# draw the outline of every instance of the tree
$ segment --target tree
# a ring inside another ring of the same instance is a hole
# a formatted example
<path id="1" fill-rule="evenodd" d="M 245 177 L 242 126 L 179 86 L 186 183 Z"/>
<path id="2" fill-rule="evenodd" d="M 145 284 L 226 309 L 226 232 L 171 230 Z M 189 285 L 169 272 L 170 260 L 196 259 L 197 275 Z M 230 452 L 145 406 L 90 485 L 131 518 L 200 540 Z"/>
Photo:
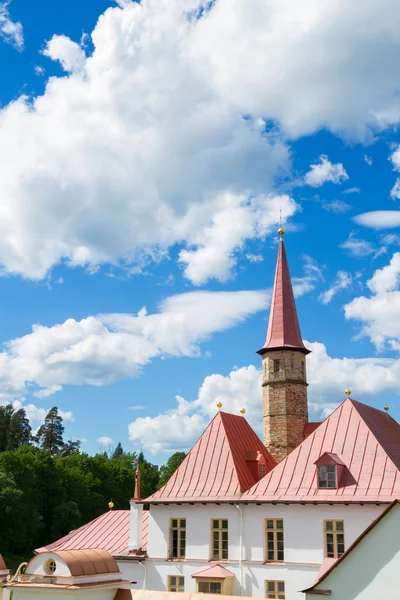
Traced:
<path id="1" fill-rule="evenodd" d="M 140 466 L 141 478 L 141 492 L 142 498 L 148 497 L 154 493 L 157 490 L 159 482 L 160 474 L 158 466 L 154 465 L 146 460 L 142 452 L 138 456 Z"/>
<path id="2" fill-rule="evenodd" d="M 46 416 L 44 423 L 39 429 L 36 437 L 36 441 L 41 448 L 48 451 L 51 455 L 55 455 L 59 454 L 64 445 L 63 438 L 64 429 L 62 417 L 59 415 L 57 407 L 52 407 Z"/>
<path id="3" fill-rule="evenodd" d="M 9 433 L 11 420 L 14 410 L 11 404 L 4 406 L 0 406 L 0 453 L 6 450 L 8 445 L 9 437 Z"/>
<path id="4" fill-rule="evenodd" d="M 170 478 L 183 461 L 186 456 L 185 452 L 175 452 L 168 460 L 166 464 L 162 466 L 159 471 L 160 477 L 158 485 L 158 488 L 161 488 Z"/>
<path id="5" fill-rule="evenodd" d="M 112 454 L 111 457 L 113 459 L 119 459 L 124 455 L 124 451 L 122 446 L 120 442 L 119 442 Z"/>
<path id="6" fill-rule="evenodd" d="M 32 430 L 24 409 L 22 408 L 18 410 L 11 416 L 8 437 L 7 450 L 15 450 L 21 446 L 30 444 L 32 440 Z"/>
<path id="7" fill-rule="evenodd" d="M 72 454 L 81 452 L 80 451 L 81 443 L 79 440 L 72 441 L 74 440 L 68 440 L 61 448 L 59 453 L 61 457 L 69 456 Z"/>

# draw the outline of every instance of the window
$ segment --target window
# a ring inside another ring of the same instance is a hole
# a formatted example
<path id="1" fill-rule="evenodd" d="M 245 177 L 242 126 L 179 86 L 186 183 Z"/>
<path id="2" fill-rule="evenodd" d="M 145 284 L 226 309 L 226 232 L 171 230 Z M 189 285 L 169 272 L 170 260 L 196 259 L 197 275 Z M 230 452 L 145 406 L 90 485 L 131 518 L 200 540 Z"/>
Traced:
<path id="1" fill-rule="evenodd" d="M 186 542 L 186 519 L 171 519 L 170 524 L 170 552 L 169 554 L 170 558 L 174 558 L 181 559 L 185 558 Z"/>
<path id="2" fill-rule="evenodd" d="M 263 462 L 259 462 L 258 467 L 258 471 L 259 479 L 262 479 L 266 474 L 266 464 Z"/>
<path id="3" fill-rule="evenodd" d="M 211 523 L 212 523 L 212 560 L 224 560 L 228 559 L 228 520 L 218 519 L 219 520 L 213 519 Z"/>
<path id="4" fill-rule="evenodd" d="M 328 520 L 324 522 L 325 553 L 325 557 L 332 558 L 339 558 L 344 552 L 344 521 Z"/>
<path id="5" fill-rule="evenodd" d="M 47 560 L 44 566 L 44 570 L 47 575 L 52 575 L 55 573 L 56 569 L 56 562 L 52 559 L 48 559 L 50 560 Z"/>
<path id="6" fill-rule="evenodd" d="M 210 580 L 211 581 L 199 581 L 198 584 L 198 592 L 202 593 L 217 594 L 222 594 L 222 583 L 218 581 L 214 581 Z"/>
<path id="7" fill-rule="evenodd" d="M 285 581 L 266 581 L 266 598 L 282 600 L 286 599 L 285 598 Z"/>
<path id="8" fill-rule="evenodd" d="M 280 371 L 281 361 L 279 360 L 275 360 L 274 359 L 273 364 L 274 373 L 276 373 Z"/>
<path id="9" fill-rule="evenodd" d="M 284 561 L 284 544 L 283 523 L 283 519 L 266 519 L 265 522 L 266 555 L 266 560 L 272 562 Z"/>
<path id="10" fill-rule="evenodd" d="M 318 484 L 319 488 L 337 488 L 337 470 L 336 465 L 318 465 Z"/>
<path id="11" fill-rule="evenodd" d="M 184 592 L 184 577 L 182 576 L 168 576 L 168 591 L 171 592 Z"/>

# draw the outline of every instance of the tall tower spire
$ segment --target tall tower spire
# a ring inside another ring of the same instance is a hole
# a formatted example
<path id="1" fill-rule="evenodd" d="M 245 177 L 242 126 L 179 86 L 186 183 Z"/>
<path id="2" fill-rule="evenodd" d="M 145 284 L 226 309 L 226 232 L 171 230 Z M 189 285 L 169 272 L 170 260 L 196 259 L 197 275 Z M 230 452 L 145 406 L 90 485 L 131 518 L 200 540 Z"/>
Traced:
<path id="1" fill-rule="evenodd" d="M 278 255 L 267 334 L 264 346 L 257 352 L 262 356 L 263 372 L 263 419 L 264 441 L 267 448 L 278 462 L 284 458 L 304 440 L 304 427 L 308 420 L 306 368 L 306 356 L 310 351 L 303 345 L 283 239 L 284 231 L 282 227 L 278 231 L 280 237 Z"/>

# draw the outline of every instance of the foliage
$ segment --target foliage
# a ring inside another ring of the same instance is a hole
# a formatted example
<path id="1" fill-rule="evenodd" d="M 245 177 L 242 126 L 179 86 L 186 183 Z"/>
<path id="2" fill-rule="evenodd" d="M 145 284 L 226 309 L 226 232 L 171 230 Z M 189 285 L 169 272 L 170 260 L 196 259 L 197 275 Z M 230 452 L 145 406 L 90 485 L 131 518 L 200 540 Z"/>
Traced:
<path id="1" fill-rule="evenodd" d="M 36 443 L 43 449 L 48 451 L 53 455 L 59 454 L 64 445 L 63 438 L 64 429 L 62 417 L 59 415 L 57 407 L 52 407 L 46 417 L 43 425 L 39 429 L 35 439 Z"/>
<path id="2" fill-rule="evenodd" d="M 186 456 L 185 452 L 176 452 L 168 459 L 167 463 L 160 468 L 160 477 L 158 487 L 160 488 L 167 483 L 169 479 L 180 465 L 183 461 Z"/>
<path id="3" fill-rule="evenodd" d="M 14 410 L 13 406 L 11 404 L 4 406 L 0 406 L 0 452 L 7 450 L 14 450 L 23 445 L 30 444 L 32 440 L 32 431 L 24 409 Z"/>

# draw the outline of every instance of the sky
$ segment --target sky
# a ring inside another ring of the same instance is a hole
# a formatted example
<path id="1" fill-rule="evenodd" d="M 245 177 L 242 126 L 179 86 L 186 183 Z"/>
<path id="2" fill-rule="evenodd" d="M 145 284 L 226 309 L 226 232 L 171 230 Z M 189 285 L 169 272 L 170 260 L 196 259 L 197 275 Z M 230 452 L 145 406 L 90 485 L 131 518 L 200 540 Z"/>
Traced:
<path id="1" fill-rule="evenodd" d="M 304 341 L 312 351 L 308 358 L 310 420 L 322 419 L 345 398 L 344 389 L 351 388 L 353 398 L 381 409 L 388 403 L 393 418 L 400 419 L 400 359 L 400 73 L 400 6 L 389 0 L 326 0 L 284 0 L 174 0 L 94 0 L 61 2 L 17 0 L 0 2 L 0 402 L 24 406 L 35 430 L 54 404 L 65 418 L 66 437 L 81 440 L 85 453 L 122 443 L 126 450 L 142 450 L 151 461 L 162 464 L 173 451 L 189 449 L 223 402 L 223 410 L 238 414 L 243 406 L 250 424 L 261 434 L 260 357 L 255 353 L 264 343 L 277 251 L 280 213 L 285 227 L 285 241 Z"/>

